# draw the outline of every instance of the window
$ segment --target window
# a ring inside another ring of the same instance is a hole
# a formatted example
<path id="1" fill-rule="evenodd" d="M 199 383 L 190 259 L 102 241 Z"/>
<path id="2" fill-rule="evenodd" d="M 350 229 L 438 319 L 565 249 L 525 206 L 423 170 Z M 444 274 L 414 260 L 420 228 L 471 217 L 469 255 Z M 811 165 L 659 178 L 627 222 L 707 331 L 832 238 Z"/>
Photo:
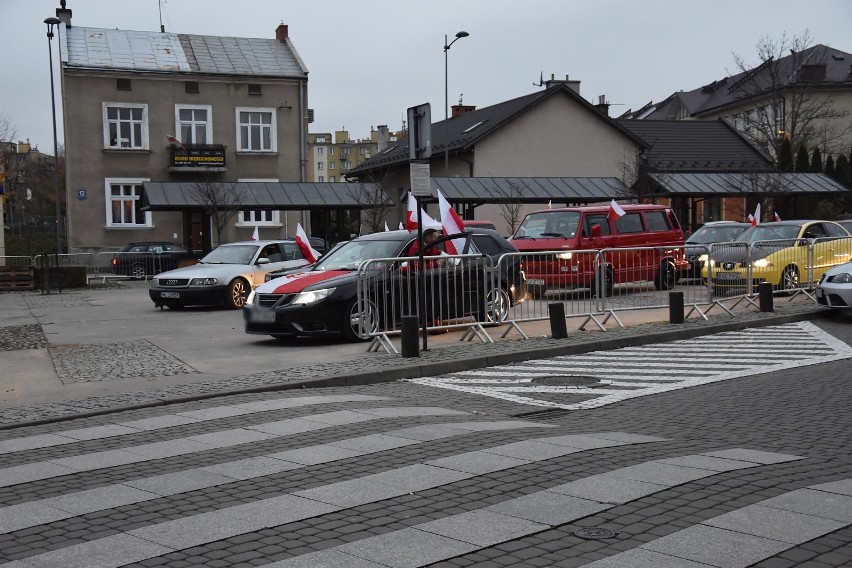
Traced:
<path id="1" fill-rule="evenodd" d="M 343 170 L 347 170 L 351 168 L 352 167 L 350 162 L 346 161 L 342 161 L 344 162 L 341 162 L 341 169 Z"/>
<path id="2" fill-rule="evenodd" d="M 318 162 L 317 165 L 317 170 L 323 170 L 324 168 L 324 163 L 322 162 Z"/>
<path id="3" fill-rule="evenodd" d="M 237 143 L 238 151 L 261 152 L 277 152 L 277 143 L 275 135 L 276 123 L 274 109 L 264 108 L 236 108 L 238 138 Z"/>
<path id="4" fill-rule="evenodd" d="M 329 179 L 330 182 L 335 182 L 337 181 L 336 176 L 331 176 Z"/>
<path id="5" fill-rule="evenodd" d="M 315 138 L 315 143 L 326 143 L 326 138 L 323 136 L 319 136 Z"/>
<path id="6" fill-rule="evenodd" d="M 649 211 L 645 213 L 645 220 L 649 231 L 667 231 L 671 229 L 664 211 Z"/>
<path id="7" fill-rule="evenodd" d="M 146 104 L 111 103 L 102 103 L 104 131 L 104 147 L 116 149 L 148 149 L 148 108 Z"/>
<path id="8" fill-rule="evenodd" d="M 323 155 L 324 155 L 324 147 L 317 147 L 316 150 L 316 155 L 320 156 Z"/>
<path id="9" fill-rule="evenodd" d="M 584 219 L 583 237 L 592 237 L 592 228 L 595 224 L 600 226 L 600 233 L 602 236 L 611 234 L 609 223 L 606 214 L 596 214 L 592 215 L 586 215 Z"/>
<path id="10" fill-rule="evenodd" d="M 126 91 L 132 90 L 131 80 L 126 78 L 116 78 L 116 89 L 119 90 L 128 90 Z"/>
<path id="11" fill-rule="evenodd" d="M 324 176 L 318 176 L 318 177 L 317 181 L 320 182 L 324 182 Z"/>
<path id="12" fill-rule="evenodd" d="M 330 155 L 330 156 L 335 154 L 335 149 L 334 147 L 330 147 L 329 150 L 328 155 Z"/>
<path id="13" fill-rule="evenodd" d="M 249 84 L 248 87 L 248 94 L 251 95 L 262 95 L 262 86 L 259 84 Z"/>
<path id="14" fill-rule="evenodd" d="M 175 105 L 176 119 L 176 130 L 179 140 L 184 144 L 207 144 L 211 143 L 212 123 L 211 125 L 212 107 L 205 105 Z"/>
<path id="15" fill-rule="evenodd" d="M 142 182 L 148 180 L 136 179 L 107 179 L 105 183 L 106 189 L 106 227 L 129 227 L 152 226 L 150 212 L 141 211 L 142 201 L 141 203 Z"/>
<path id="16" fill-rule="evenodd" d="M 258 226 L 280 226 L 279 211 L 255 209 L 239 210 L 236 226 L 246 226 L 251 227 Z M 277 183 L 278 179 L 239 179 L 238 182 L 246 182 L 267 183 L 265 182 Z"/>
<path id="17" fill-rule="evenodd" d="M 194 81 L 186 81 L 185 84 L 185 92 L 195 94 L 200 92 L 199 83 Z"/>
<path id="18" fill-rule="evenodd" d="M 623 234 L 630 233 L 639 233 L 643 231 L 641 215 L 637 212 L 635 213 L 628 213 L 617 219 L 615 222 L 618 232 Z"/>
<path id="19" fill-rule="evenodd" d="M 359 153 L 362 155 L 368 155 L 369 151 L 369 148 L 365 147 L 360 147 L 359 149 Z"/>
<path id="20" fill-rule="evenodd" d="M 334 162 L 329 162 L 329 170 L 332 170 L 336 169 L 336 163 Z"/>

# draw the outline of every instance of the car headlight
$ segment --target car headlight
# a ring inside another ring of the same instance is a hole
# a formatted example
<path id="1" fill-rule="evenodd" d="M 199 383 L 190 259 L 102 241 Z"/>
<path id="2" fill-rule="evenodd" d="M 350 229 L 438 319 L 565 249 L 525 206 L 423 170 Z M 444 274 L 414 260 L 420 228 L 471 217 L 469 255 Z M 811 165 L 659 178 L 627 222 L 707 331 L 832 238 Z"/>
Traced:
<path id="1" fill-rule="evenodd" d="M 571 252 L 566 252 L 555 255 L 557 256 L 555 257 L 560 260 L 571 260 L 573 256 Z"/>
<path id="2" fill-rule="evenodd" d="M 291 303 L 294 304 L 303 304 L 302 305 L 314 303 L 323 299 L 330 295 L 336 288 L 327 288 L 323 289 L 310 291 L 304 291 L 296 295 Z"/>
<path id="3" fill-rule="evenodd" d="M 214 278 L 195 278 L 190 281 L 190 286 L 210 286 L 218 284 L 218 279 Z"/>
<path id="4" fill-rule="evenodd" d="M 247 297 L 245 306 L 249 306 L 253 305 L 256 295 L 256 291 L 252 290 Z"/>
<path id="5" fill-rule="evenodd" d="M 699 263 L 704 264 L 707 262 L 708 258 L 708 254 L 701 254 L 703 255 L 699 255 L 697 259 Z"/>
<path id="6" fill-rule="evenodd" d="M 765 259 L 760 259 L 753 262 L 752 265 L 755 268 L 767 268 L 772 266 L 771 262 L 764 258 Z"/>
<path id="7" fill-rule="evenodd" d="M 831 279 L 831 283 L 842 284 L 848 284 L 852 283 L 852 274 L 848 273 L 841 273 L 833 276 Z"/>

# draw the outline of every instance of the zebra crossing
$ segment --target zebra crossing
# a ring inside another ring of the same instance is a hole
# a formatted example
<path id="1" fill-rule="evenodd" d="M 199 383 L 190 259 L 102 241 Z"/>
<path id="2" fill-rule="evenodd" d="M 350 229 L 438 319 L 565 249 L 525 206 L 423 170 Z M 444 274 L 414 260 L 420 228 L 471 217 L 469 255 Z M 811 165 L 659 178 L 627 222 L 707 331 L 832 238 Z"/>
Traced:
<path id="1" fill-rule="evenodd" d="M 591 409 L 633 398 L 721 381 L 843 359 L 852 358 L 852 348 L 809 322 L 799 322 L 779 326 L 753 328 L 674 342 L 549 358 L 431 377 L 407 379 L 411 383 L 491 397 L 533 406 L 572 410 Z"/>

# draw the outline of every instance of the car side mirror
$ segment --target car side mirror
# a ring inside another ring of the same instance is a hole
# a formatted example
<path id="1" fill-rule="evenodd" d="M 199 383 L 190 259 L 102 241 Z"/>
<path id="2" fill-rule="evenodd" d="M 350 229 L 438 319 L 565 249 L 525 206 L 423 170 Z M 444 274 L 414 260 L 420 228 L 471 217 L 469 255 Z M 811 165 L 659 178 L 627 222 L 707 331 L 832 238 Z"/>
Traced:
<path id="1" fill-rule="evenodd" d="M 271 261 L 267 258 L 258 258 L 256 264 L 260 265 L 265 264 L 269 264 L 270 262 Z"/>
<path id="2" fill-rule="evenodd" d="M 592 227 L 592 237 L 595 238 L 600 237 L 602 233 L 601 226 L 598 224 L 593 224 Z"/>

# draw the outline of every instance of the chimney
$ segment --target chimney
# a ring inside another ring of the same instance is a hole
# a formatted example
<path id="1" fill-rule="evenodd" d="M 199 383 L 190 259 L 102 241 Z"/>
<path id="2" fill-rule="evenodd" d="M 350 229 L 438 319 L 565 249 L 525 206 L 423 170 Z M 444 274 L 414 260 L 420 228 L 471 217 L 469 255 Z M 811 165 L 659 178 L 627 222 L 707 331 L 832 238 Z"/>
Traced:
<path id="1" fill-rule="evenodd" d="M 71 28 L 71 20 L 72 12 L 70 9 L 66 9 L 66 0 L 60 0 L 60 8 L 56 8 L 56 16 L 61 22 L 65 23 L 67 27 Z"/>
<path id="2" fill-rule="evenodd" d="M 561 85 L 565 85 L 577 94 L 580 95 L 580 81 L 574 80 L 569 80 L 569 76 L 567 74 L 564 80 L 556 80 L 552 73 L 551 79 L 546 81 L 545 84 L 546 88 L 549 88 Z"/>
<path id="3" fill-rule="evenodd" d="M 288 26 L 282 23 L 277 27 L 276 32 L 276 39 L 282 43 L 286 43 L 288 36 Z"/>
<path id="4" fill-rule="evenodd" d="M 380 153 L 387 147 L 390 140 L 390 134 L 389 129 L 387 125 L 380 125 L 377 127 L 378 135 L 378 145 L 377 152 Z"/>
<path id="5" fill-rule="evenodd" d="M 600 95 L 597 103 L 594 107 L 606 116 L 609 116 L 609 108 L 610 104 L 606 100 L 605 95 Z"/>
<path id="6" fill-rule="evenodd" d="M 451 117 L 454 118 L 458 116 L 462 115 L 475 110 L 476 106 L 458 104 L 451 107 Z"/>

